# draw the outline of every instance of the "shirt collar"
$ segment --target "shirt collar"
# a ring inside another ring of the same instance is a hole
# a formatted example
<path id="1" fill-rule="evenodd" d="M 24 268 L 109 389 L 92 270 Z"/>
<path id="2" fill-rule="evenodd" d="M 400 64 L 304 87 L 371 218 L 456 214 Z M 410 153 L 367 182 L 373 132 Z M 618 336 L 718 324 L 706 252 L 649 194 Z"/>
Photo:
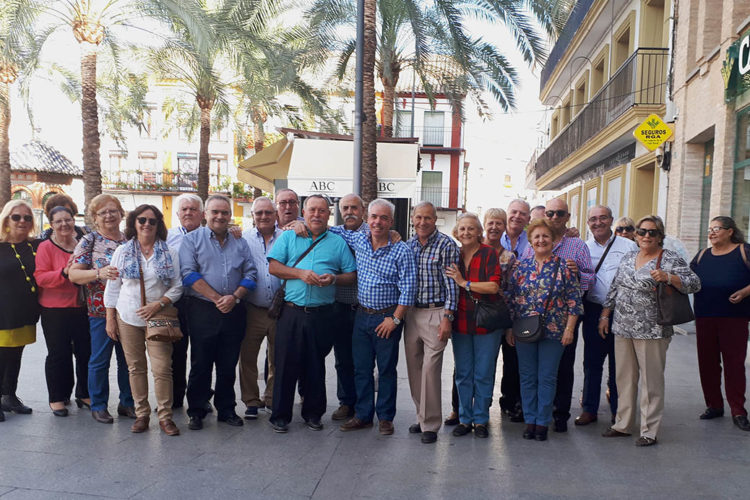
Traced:
<path id="1" fill-rule="evenodd" d="M 436 227 L 435 230 L 428 236 L 427 241 L 424 246 L 421 243 L 417 235 L 414 235 L 411 239 L 411 241 L 415 244 L 426 247 L 430 245 L 435 242 L 435 241 L 438 237 L 439 230 Z"/>

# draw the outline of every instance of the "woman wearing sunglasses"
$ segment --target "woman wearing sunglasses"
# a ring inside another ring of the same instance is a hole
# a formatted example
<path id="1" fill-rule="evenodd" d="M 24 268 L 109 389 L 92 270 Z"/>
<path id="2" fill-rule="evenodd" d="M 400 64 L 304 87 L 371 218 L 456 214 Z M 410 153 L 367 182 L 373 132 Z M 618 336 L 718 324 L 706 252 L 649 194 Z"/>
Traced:
<path id="1" fill-rule="evenodd" d="M 744 405 L 746 385 L 745 366 L 748 337 L 748 321 L 750 317 L 750 271 L 749 267 L 750 251 L 742 233 L 732 218 L 719 215 L 711 220 L 708 230 L 708 237 L 711 247 L 700 251 L 691 263 L 691 267 L 701 280 L 701 290 L 695 296 L 696 335 L 698 362 L 701 383 L 707 408 L 699 417 L 702 421 L 724 416 L 724 403 L 721 391 L 721 375 L 723 362 L 725 390 L 734 424 L 743 431 L 750 431 L 750 425 Z"/>
<path id="2" fill-rule="evenodd" d="M 698 277 L 677 253 L 662 249 L 664 237 L 664 226 L 660 219 L 654 215 L 641 218 L 636 225 L 636 240 L 640 250 L 628 253 L 623 257 L 606 298 L 599 322 L 599 335 L 615 334 L 616 381 L 618 392 L 618 407 L 615 423 L 604 433 L 603 437 L 617 437 L 630 436 L 635 424 L 635 412 L 638 407 L 641 415 L 640 437 L 636 441 L 636 446 L 650 446 L 657 443 L 657 436 L 662 417 L 664 401 L 664 373 L 667 349 L 673 334 L 673 327 L 657 325 L 656 286 L 658 282 L 668 283 L 686 294 L 698 292 L 701 285 Z M 609 317 L 614 309 L 612 332 L 609 331 Z M 636 401 L 639 389 L 641 394 L 639 407 Z M 661 254 L 660 269 L 656 268 L 657 260 Z"/>
<path id="3" fill-rule="evenodd" d="M 30 414 L 32 409 L 24 405 L 16 395 L 16 391 L 24 346 L 36 342 L 36 326 L 39 316 L 39 308 L 37 300 L 37 287 L 34 280 L 35 258 L 38 241 L 33 240 L 31 235 L 36 234 L 34 217 L 30 205 L 23 200 L 12 200 L 5 204 L 0 214 L 0 293 L 0 388 L 2 395 L 0 399 L 0 422 L 5 420 L 4 412 L 12 412 L 20 414 Z"/>
<path id="4" fill-rule="evenodd" d="M 130 430 L 135 434 L 148 430 L 151 411 L 148 399 L 147 351 L 150 359 L 160 427 L 168 436 L 179 435 L 179 430 L 172 419 L 173 388 L 172 369 L 172 343 L 146 340 L 146 321 L 165 307 L 176 302 L 182 294 L 180 268 L 177 251 L 168 247 L 166 243 L 167 231 L 162 214 L 155 206 L 143 204 L 129 213 L 126 220 L 125 234 L 128 242 L 116 249 L 111 264 L 120 270 L 119 275 L 108 283 L 104 295 L 104 304 L 106 308 L 106 330 L 111 339 L 122 344 L 127 362 L 137 418 Z M 146 296 L 142 303 L 141 278 Z"/>
<path id="5" fill-rule="evenodd" d="M 635 241 L 635 226 L 634 222 L 631 218 L 627 217 L 622 217 L 615 222 L 615 231 L 616 235 Z"/>

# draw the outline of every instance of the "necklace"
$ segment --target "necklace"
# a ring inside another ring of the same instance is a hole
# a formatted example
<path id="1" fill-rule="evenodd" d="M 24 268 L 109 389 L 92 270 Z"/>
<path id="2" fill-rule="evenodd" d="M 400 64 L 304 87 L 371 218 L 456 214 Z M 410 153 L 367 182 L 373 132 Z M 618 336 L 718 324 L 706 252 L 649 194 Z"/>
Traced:
<path id="1" fill-rule="evenodd" d="M 26 281 L 30 284 L 32 293 L 36 292 L 36 288 L 34 284 L 29 276 L 26 272 L 26 268 L 21 259 L 21 257 L 16 248 L 15 244 L 11 243 L 10 245 L 14 253 L 17 260 L 19 261 L 21 269 L 25 276 Z M 36 256 L 36 252 L 35 252 L 31 243 L 27 242 L 28 247 L 30 248 L 34 257 Z"/>

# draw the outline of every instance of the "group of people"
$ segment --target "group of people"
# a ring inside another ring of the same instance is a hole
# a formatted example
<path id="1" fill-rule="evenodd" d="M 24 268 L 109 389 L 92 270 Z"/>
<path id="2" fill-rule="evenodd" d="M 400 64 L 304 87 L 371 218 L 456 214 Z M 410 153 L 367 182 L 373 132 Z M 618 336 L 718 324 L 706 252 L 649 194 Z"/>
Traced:
<path id="1" fill-rule="evenodd" d="M 532 210 L 525 200 L 513 200 L 507 210 L 489 209 L 482 220 L 471 212 L 459 215 L 451 237 L 437 230 L 437 211 L 429 201 L 416 204 L 410 216 L 415 235 L 404 242 L 393 229 L 395 206 L 382 198 L 366 204 L 352 193 L 337 203 L 344 224 L 329 228 L 331 208 L 327 198 L 312 194 L 301 204 L 296 192 L 284 188 L 272 199 L 258 196 L 251 207 L 255 227 L 243 233 L 232 223 L 232 201 L 218 194 L 205 201 L 186 193 L 174 201 L 179 224 L 168 230 L 159 208 L 142 204 L 126 215 L 117 197 L 100 194 L 87 207 L 94 230 L 75 227 L 76 204 L 64 194 L 51 197 L 44 208 L 51 227 L 38 238 L 31 206 L 19 199 L 7 203 L 0 214 L 0 352 L 1 422 L 5 412 L 32 413 L 15 394 L 24 346 L 35 341 L 39 316 L 48 350 L 45 366 L 50 408 L 55 416 L 67 416 L 71 396 L 100 423 L 114 422 L 109 410 L 109 366 L 113 349 L 116 355 L 119 392 L 118 416 L 133 418 L 132 433 L 145 432 L 150 423 L 148 364 L 152 372 L 159 425 L 166 435 L 180 434 L 172 413 L 187 401 L 188 429 L 199 430 L 214 407 L 220 422 L 241 427 L 234 389 L 238 364 L 244 419 L 254 420 L 265 407 L 274 432 L 288 433 L 297 392 L 301 400 L 301 416 L 309 430 L 321 430 L 326 409 L 325 358 L 334 351 L 338 406 L 331 416 L 345 433 L 372 427 L 376 417 L 380 434 L 394 433 L 399 350 L 402 337 L 416 422 L 408 428 L 426 443 L 436 442 L 441 424 L 454 425 L 453 436 L 487 437 L 499 352 L 503 357 L 500 408 L 513 421 L 526 423 L 522 438 L 546 441 L 549 429 L 565 433 L 570 416 L 579 328 L 584 342 L 582 410 L 574 425 L 588 425 L 598 420 L 604 364 L 608 359 L 607 397 L 612 421 L 604 437 L 637 436 L 638 447 L 656 444 L 664 406 L 664 368 L 673 326 L 657 324 L 656 286 L 662 283 L 684 294 L 694 294 L 699 368 L 707 408 L 700 419 L 712 419 L 725 414 L 720 382 L 723 363 L 726 394 L 735 426 L 750 431 L 745 406 L 745 362 L 750 314 L 750 249 L 732 218 L 714 217 L 708 231 L 711 245 L 688 263 L 680 254 L 665 247 L 665 228 L 659 216 L 614 220 L 608 206 L 595 206 L 587 212 L 588 240 L 584 242 L 569 224 L 568 204 L 558 198 Z M 541 334 L 531 342 L 506 327 L 492 327 L 477 319 L 480 310 L 505 304 L 513 321 L 537 320 Z M 175 307 L 183 337 L 174 343 L 148 338 L 147 321 Z M 454 358 L 453 411 L 443 422 L 441 373 L 444 350 L 451 339 Z M 265 340 L 264 393 L 260 393 L 258 360 Z"/>

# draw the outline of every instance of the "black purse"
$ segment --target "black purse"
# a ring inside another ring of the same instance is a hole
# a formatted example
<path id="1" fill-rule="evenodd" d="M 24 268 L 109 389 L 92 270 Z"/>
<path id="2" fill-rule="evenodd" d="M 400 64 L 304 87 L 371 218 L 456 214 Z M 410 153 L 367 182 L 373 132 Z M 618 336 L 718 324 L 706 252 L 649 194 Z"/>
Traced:
<path id="1" fill-rule="evenodd" d="M 509 309 L 502 297 L 497 302 L 489 302 L 478 300 L 469 295 L 474 303 L 475 320 L 477 327 L 485 328 L 490 332 L 501 329 L 505 330 L 513 325 Z"/>
<path id="2" fill-rule="evenodd" d="M 666 283 L 659 282 L 656 289 L 657 321 L 657 325 L 668 326 L 677 325 L 689 322 L 695 319 L 694 314 L 689 301 L 689 296 L 681 292 L 673 286 Z M 662 250 L 657 258 L 656 269 L 661 269 Z"/>
<path id="3" fill-rule="evenodd" d="M 551 286 L 545 303 L 544 314 L 540 315 L 535 315 L 516 319 L 513 325 L 513 334 L 517 342 L 530 343 L 537 342 L 543 338 L 546 313 L 549 307 L 549 303 L 554 289 L 561 259 L 558 259 L 553 276 L 556 277 Z"/>
<path id="4" fill-rule="evenodd" d="M 286 280 L 284 280 L 279 289 L 275 292 L 267 312 L 267 316 L 271 319 L 278 319 L 285 303 L 285 290 Z M 303 258 L 321 241 L 328 235 L 326 233 L 311 244 L 297 259 L 291 267 L 296 267 Z"/>

